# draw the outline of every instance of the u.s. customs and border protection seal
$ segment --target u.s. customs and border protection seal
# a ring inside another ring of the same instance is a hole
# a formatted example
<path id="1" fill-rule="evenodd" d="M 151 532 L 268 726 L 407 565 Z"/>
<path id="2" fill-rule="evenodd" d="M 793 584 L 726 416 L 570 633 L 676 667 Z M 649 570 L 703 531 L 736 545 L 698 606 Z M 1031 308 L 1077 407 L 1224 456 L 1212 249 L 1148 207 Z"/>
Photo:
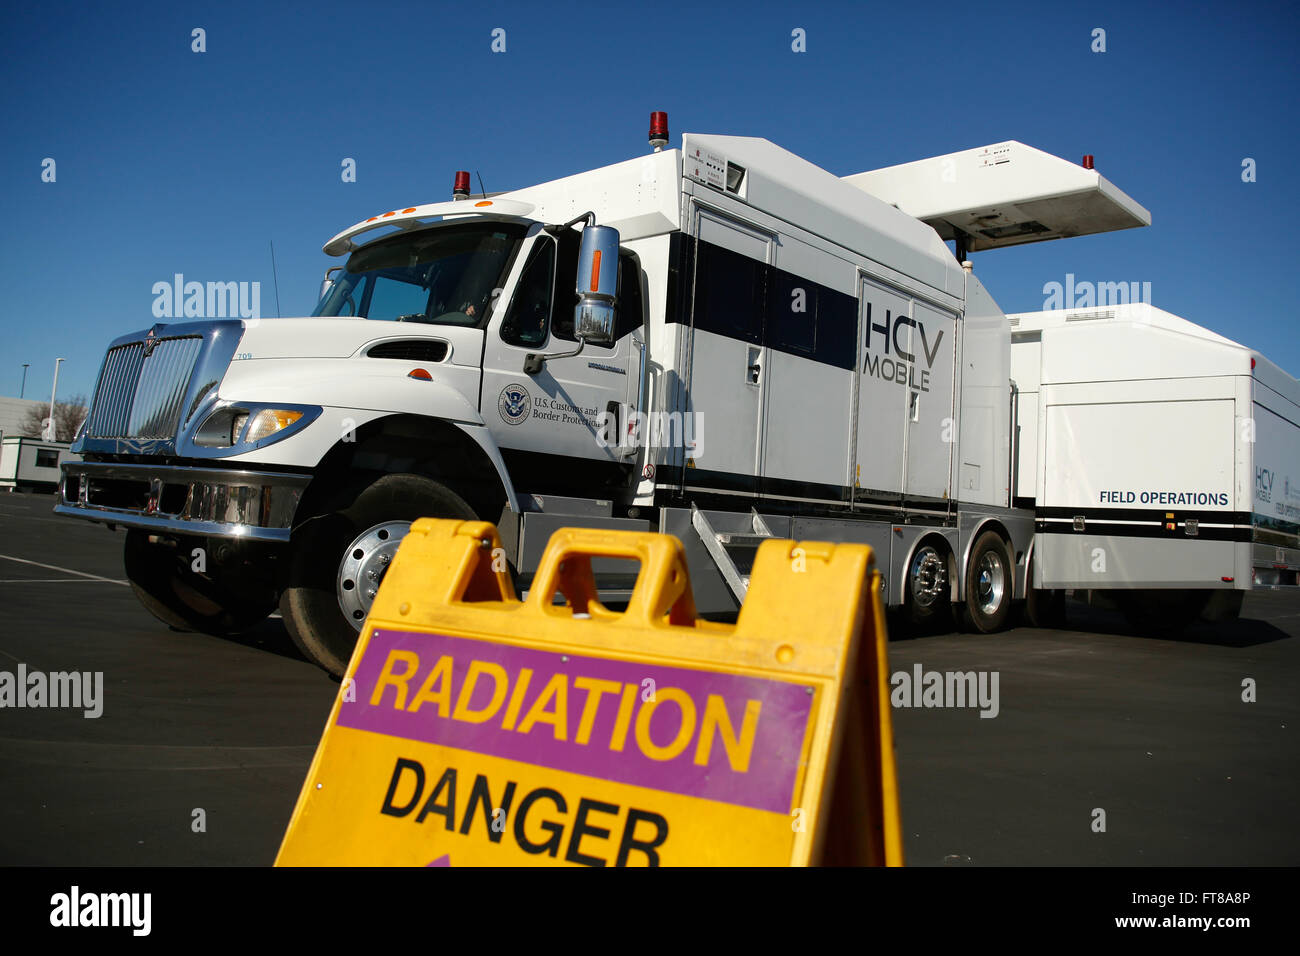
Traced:
<path id="1" fill-rule="evenodd" d="M 527 389 L 521 384 L 513 383 L 508 385 L 501 391 L 498 402 L 498 409 L 500 416 L 505 423 L 513 426 L 521 424 L 528 419 L 531 413 L 531 398 Z"/>

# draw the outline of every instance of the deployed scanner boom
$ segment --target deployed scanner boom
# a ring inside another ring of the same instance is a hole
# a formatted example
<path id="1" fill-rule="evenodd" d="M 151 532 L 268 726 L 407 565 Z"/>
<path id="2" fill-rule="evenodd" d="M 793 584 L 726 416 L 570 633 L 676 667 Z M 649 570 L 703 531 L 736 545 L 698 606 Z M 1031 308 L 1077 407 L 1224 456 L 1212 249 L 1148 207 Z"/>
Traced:
<path id="1" fill-rule="evenodd" d="M 1099 233 L 1149 225 L 1152 218 L 1147 210 L 1091 168 L 1072 163 L 1016 141 L 1006 142 L 842 177 L 847 182 L 929 224 L 944 240 L 956 240 L 960 249 L 976 251 L 1033 242 Z"/>

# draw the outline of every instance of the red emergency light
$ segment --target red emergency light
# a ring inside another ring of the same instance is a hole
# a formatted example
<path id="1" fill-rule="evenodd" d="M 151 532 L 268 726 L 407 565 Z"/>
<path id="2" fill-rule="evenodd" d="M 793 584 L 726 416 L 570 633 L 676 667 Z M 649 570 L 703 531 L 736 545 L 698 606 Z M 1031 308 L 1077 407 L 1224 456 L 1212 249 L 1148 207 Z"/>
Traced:
<path id="1" fill-rule="evenodd" d="M 468 198 L 470 191 L 470 172 L 461 170 L 455 173 L 453 192 L 453 199 L 464 199 Z"/>
<path id="2" fill-rule="evenodd" d="M 657 150 L 667 145 L 669 137 L 667 113 L 663 111 L 652 111 L 650 117 L 650 125 L 648 137 L 650 145 Z"/>
<path id="3" fill-rule="evenodd" d="M 1085 154 L 1082 159 L 1082 167 L 1089 170 L 1094 169 L 1094 156 L 1091 154 Z"/>

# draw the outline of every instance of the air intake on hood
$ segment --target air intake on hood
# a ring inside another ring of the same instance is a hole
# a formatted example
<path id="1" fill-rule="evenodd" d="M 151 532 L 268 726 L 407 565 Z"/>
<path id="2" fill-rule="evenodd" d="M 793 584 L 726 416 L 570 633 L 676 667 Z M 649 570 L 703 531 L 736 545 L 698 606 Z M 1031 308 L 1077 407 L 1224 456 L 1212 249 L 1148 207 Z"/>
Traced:
<path id="1" fill-rule="evenodd" d="M 411 361 L 440 362 L 445 358 L 448 352 L 448 344 L 444 341 L 420 339 L 414 340 L 402 340 L 382 342 L 371 347 L 366 353 L 367 357 Z"/>

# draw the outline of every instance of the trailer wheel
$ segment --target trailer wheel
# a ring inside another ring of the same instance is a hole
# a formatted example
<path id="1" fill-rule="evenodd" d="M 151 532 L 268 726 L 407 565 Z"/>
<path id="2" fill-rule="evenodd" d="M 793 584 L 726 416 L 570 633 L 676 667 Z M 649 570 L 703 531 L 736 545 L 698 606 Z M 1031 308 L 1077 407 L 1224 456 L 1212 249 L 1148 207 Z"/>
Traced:
<path id="1" fill-rule="evenodd" d="M 962 606 L 962 622 L 968 629 L 983 633 L 991 633 L 1004 625 L 1010 610 L 1013 591 L 1012 565 L 1003 540 L 996 531 L 990 530 L 981 534 L 975 541 L 966 570 L 965 600 Z"/>
<path id="2" fill-rule="evenodd" d="M 914 630 L 921 631 L 944 628 L 951 624 L 951 608 L 949 599 L 948 564 L 946 552 L 938 545 L 927 541 L 922 543 L 916 550 L 908 566 L 906 575 L 904 601 L 908 622 Z"/>
<path id="3" fill-rule="evenodd" d="M 411 523 L 422 516 L 475 520 L 474 510 L 456 493 L 434 480 L 413 474 L 385 475 L 362 489 L 344 492 L 321 514 L 307 520 L 293 534 L 287 584 L 280 598 L 280 611 L 292 639 L 303 655 L 337 677 L 343 675 L 380 582 Z"/>
<path id="4" fill-rule="evenodd" d="M 221 636 L 241 633 L 263 620 L 276 608 L 274 594 L 269 591 L 253 597 L 230 590 L 190 570 L 190 549 L 150 540 L 150 534 L 145 530 L 129 529 L 126 535 L 123 555 L 125 572 L 137 599 L 157 619 L 177 630 Z"/>

